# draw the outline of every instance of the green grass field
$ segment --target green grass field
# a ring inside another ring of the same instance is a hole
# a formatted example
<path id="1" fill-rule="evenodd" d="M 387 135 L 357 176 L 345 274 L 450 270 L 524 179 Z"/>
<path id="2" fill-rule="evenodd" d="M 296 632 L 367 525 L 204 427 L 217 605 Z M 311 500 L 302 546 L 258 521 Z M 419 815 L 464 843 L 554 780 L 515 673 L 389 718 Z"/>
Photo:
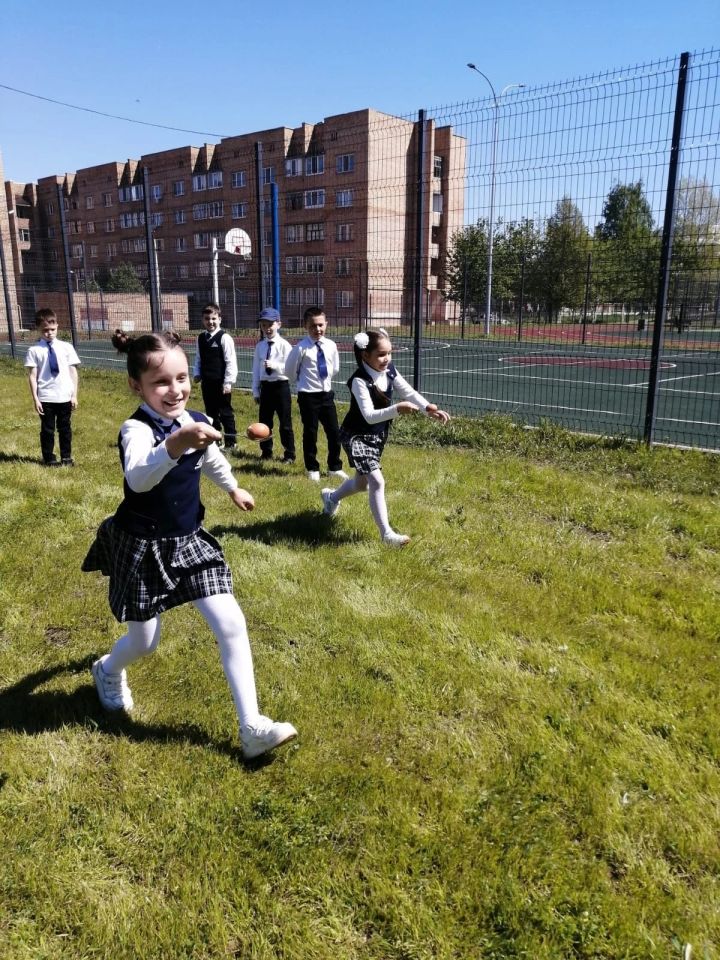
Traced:
<path id="1" fill-rule="evenodd" d="M 380 545 L 364 497 L 347 499 L 333 522 L 321 518 L 319 491 L 299 470 L 258 463 L 257 448 L 246 441 L 233 461 L 240 483 L 255 494 L 258 509 L 242 516 L 219 490 L 205 486 L 206 526 L 221 538 L 250 629 L 261 708 L 298 726 L 299 739 L 268 762 L 245 767 L 239 758 L 234 713 L 212 637 L 191 607 L 167 613 L 159 650 L 128 672 L 137 707 L 131 719 L 109 719 L 99 708 L 88 667 L 121 633 L 107 606 L 105 580 L 79 571 L 97 525 L 119 503 L 121 476 L 113 438 L 134 405 L 121 375 L 84 370 L 74 426 L 77 469 L 47 471 L 39 465 L 38 425 L 20 364 L 0 361 L 0 729 L 0 956 L 5 960 L 351 960 L 569 960 L 573 958 L 714 958 L 720 956 L 720 733 L 718 725 L 720 606 L 720 457 L 576 437 L 549 427 L 527 432 L 499 419 L 438 425 L 406 418 L 398 424 L 384 457 L 391 522 L 415 538 L 403 552 Z M 238 394 L 239 423 L 255 420 L 255 405 Z"/>

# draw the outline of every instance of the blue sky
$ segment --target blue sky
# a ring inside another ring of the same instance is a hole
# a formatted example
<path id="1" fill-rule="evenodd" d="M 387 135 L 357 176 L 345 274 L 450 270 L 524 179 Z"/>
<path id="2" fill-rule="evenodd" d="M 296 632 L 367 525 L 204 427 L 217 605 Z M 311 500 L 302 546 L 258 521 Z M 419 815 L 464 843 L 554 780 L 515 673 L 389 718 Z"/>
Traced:
<path id="1" fill-rule="evenodd" d="M 201 133 L 228 135 L 322 120 L 326 116 L 366 107 L 408 116 L 418 110 L 486 98 L 489 90 L 481 77 L 466 68 L 470 60 L 491 78 L 497 90 L 514 81 L 534 87 L 720 45 L 720 3 L 716 0 L 611 0 L 599 5 L 557 0 L 489 4 L 480 0 L 416 0 L 415 5 L 369 0 L 356 4 L 277 0 L 265 5 L 219 0 L 206 4 L 161 0 L 134 5 L 67 0 L 51 8 L 45 0 L 4 0 L 0 84 L 96 110 L 137 120 L 199 131 L 194 135 L 114 120 L 40 101 L 0 88 L 0 144 L 7 178 L 23 182 L 111 160 L 121 161 L 155 151 L 220 139 Z"/>

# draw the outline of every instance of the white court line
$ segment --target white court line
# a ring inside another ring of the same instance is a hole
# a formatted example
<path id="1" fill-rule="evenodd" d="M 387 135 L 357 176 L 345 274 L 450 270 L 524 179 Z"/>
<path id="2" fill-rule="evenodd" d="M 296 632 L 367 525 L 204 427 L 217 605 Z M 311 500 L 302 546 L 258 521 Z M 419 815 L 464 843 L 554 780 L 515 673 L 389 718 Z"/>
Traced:
<path id="1" fill-rule="evenodd" d="M 499 372 L 493 376 L 511 378 L 521 382 L 533 380 L 538 380 L 545 383 L 557 382 L 557 383 L 577 385 L 589 385 L 605 387 L 610 390 L 617 390 L 618 388 L 633 387 L 638 386 L 634 384 L 601 381 L 591 381 L 563 378 L 558 378 L 534 376 L 524 376 L 515 374 Z"/>
<path id="2" fill-rule="evenodd" d="M 659 379 L 659 383 L 662 384 L 687 379 L 695 379 L 716 376 L 720 375 L 720 371 L 713 372 L 703 373 L 698 374 L 664 378 Z M 649 381 L 634 385 L 640 387 L 649 386 Z"/>
<path id="3" fill-rule="evenodd" d="M 657 421 L 695 425 L 709 426 L 716 427 L 720 427 L 720 422 L 690 420 L 684 420 L 679 418 L 659 417 L 658 416 Z"/>
<path id="4" fill-rule="evenodd" d="M 629 416 L 628 411 L 618 411 L 600 410 L 596 408 L 583 408 L 550 404 L 541 404 L 532 402 L 520 401 L 516 399 L 509 400 L 487 397 L 478 397 L 475 395 L 466 395 L 444 394 L 444 400 L 474 400 L 480 402 L 509 405 L 517 408 L 524 407 L 542 409 L 546 409 L 565 410 L 575 412 L 602 414 L 618 417 Z"/>

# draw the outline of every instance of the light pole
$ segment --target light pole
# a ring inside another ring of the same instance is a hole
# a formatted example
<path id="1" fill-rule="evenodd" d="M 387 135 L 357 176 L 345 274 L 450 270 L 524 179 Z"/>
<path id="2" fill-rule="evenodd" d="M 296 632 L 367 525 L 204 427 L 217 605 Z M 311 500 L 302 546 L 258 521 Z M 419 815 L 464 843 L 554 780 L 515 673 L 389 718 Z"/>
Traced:
<path id="1" fill-rule="evenodd" d="M 476 72 L 486 80 L 492 92 L 494 111 L 493 131 L 491 149 L 491 173 L 488 250 L 487 285 L 485 320 L 485 335 L 489 335 L 491 328 L 491 310 L 493 267 L 494 217 L 496 166 L 496 156 L 499 122 L 499 110 L 500 102 L 504 94 L 511 89 L 524 88 L 525 84 L 519 83 L 508 84 L 503 88 L 498 96 L 492 83 L 487 76 L 472 63 L 468 63 L 467 67 Z"/>
<path id="2" fill-rule="evenodd" d="M 233 305 L 233 325 L 236 330 L 237 328 L 236 294 L 236 278 L 234 266 L 229 265 L 221 261 L 221 265 L 227 270 L 231 271 L 232 283 Z"/>

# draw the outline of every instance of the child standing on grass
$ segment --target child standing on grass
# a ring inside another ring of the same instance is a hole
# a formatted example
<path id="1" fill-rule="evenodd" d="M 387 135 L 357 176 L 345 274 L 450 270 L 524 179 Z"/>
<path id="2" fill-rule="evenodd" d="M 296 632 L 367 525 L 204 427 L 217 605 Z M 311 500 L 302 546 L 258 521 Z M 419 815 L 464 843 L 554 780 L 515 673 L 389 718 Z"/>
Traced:
<path id="1" fill-rule="evenodd" d="M 320 466 L 317 457 L 317 444 L 318 428 L 321 424 L 326 436 L 328 449 L 327 460 L 329 474 L 345 480 L 348 476 L 342 469 L 341 450 L 337 414 L 332 387 L 332 377 L 338 374 L 340 367 L 339 356 L 335 342 L 326 337 L 327 320 L 323 311 L 317 307 L 309 307 L 304 314 L 304 324 L 308 335 L 292 348 L 285 365 L 286 374 L 291 382 L 297 382 L 297 396 L 303 427 L 303 449 L 304 463 L 308 479 L 320 482 Z"/>
<path id="2" fill-rule="evenodd" d="M 56 314 L 51 308 L 37 310 L 35 324 L 40 336 L 38 343 L 28 349 L 25 362 L 34 408 L 41 418 L 40 441 L 43 464 L 48 467 L 73 466 L 71 414 L 78 404 L 78 378 L 77 367 L 81 362 L 72 344 L 57 339 L 58 324 Z M 60 450 L 60 460 L 55 456 L 54 449 L 56 423 Z"/>
<path id="3" fill-rule="evenodd" d="M 252 395 L 259 407 L 259 421 L 267 426 L 272 432 L 274 416 L 278 417 L 280 440 L 284 450 L 283 464 L 295 463 L 295 440 L 292 424 L 290 387 L 285 371 L 285 363 L 292 349 L 290 343 L 278 334 L 281 323 L 280 313 L 275 308 L 264 308 L 259 315 L 258 321 L 263 337 L 255 347 L 252 372 Z M 273 441 L 272 436 L 260 443 L 262 460 L 272 460 Z"/>
<path id="4" fill-rule="evenodd" d="M 203 310 L 202 321 L 206 331 L 198 336 L 196 355 L 193 368 L 194 383 L 200 382 L 205 410 L 215 429 L 224 431 L 224 446 L 232 450 L 236 445 L 236 426 L 232 402 L 232 389 L 237 379 L 238 369 L 234 341 L 230 335 L 221 330 L 221 314 L 217 304 L 209 302 Z"/>
<path id="5" fill-rule="evenodd" d="M 432 404 L 410 386 L 398 372 L 391 361 L 392 348 L 387 332 L 383 328 L 355 334 L 354 349 L 357 367 L 347 383 L 351 393 L 350 408 L 342 423 L 340 437 L 350 464 L 356 471 L 355 475 L 347 480 L 336 490 L 322 489 L 323 511 L 329 517 L 336 515 L 341 499 L 368 490 L 370 509 L 383 541 L 387 546 L 402 547 L 410 541 L 410 537 L 395 532 L 389 523 L 385 498 L 384 479 L 380 463 L 392 420 L 398 416 L 412 414 L 421 409 L 429 416 L 444 424 L 448 422 L 449 415 Z M 394 391 L 400 398 L 400 402 L 392 403 Z"/>
<path id="6" fill-rule="evenodd" d="M 156 649 L 160 638 L 160 613 L 189 601 L 198 609 L 215 635 L 237 712 L 244 758 L 252 759 L 297 736 L 292 724 L 274 722 L 258 712 L 252 658 L 244 616 L 233 594 L 232 576 L 217 541 L 200 526 L 205 512 L 199 496 L 201 472 L 226 491 L 239 510 L 253 510 L 254 500 L 248 492 L 240 488 L 216 443 L 221 437 L 204 414 L 186 410 L 191 384 L 187 360 L 175 333 L 148 334 L 132 339 L 118 330 L 111 340 L 116 349 L 127 354 L 129 385 L 143 403 L 120 428 L 118 443 L 124 475 L 124 498 L 114 516 L 103 521 L 83 565 L 84 572 L 98 570 L 109 577 L 109 606 L 118 621 L 126 623 L 127 633 L 115 643 L 112 650 L 94 663 L 92 671 L 102 705 L 110 711 L 131 710 L 133 703 L 125 668 Z"/>

